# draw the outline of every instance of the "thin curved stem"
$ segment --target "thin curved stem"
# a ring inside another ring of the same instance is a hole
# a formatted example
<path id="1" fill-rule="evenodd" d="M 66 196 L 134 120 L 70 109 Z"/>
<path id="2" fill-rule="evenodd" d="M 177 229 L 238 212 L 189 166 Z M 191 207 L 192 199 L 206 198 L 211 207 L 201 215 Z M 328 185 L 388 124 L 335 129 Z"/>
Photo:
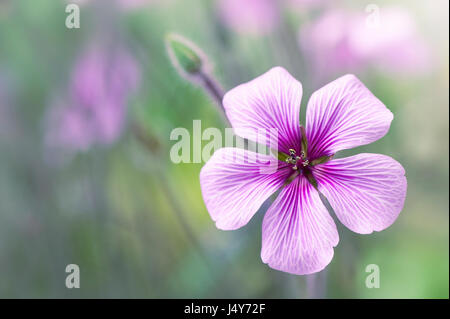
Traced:
<path id="1" fill-rule="evenodd" d="M 223 100 L 224 92 L 222 88 L 218 82 L 214 77 L 207 73 L 203 72 L 199 72 L 198 74 L 199 80 L 200 78 L 202 88 L 211 96 L 216 103 L 219 108 L 219 110 L 223 117 L 225 124 L 229 125 L 229 121 L 226 114 L 222 101 Z"/>

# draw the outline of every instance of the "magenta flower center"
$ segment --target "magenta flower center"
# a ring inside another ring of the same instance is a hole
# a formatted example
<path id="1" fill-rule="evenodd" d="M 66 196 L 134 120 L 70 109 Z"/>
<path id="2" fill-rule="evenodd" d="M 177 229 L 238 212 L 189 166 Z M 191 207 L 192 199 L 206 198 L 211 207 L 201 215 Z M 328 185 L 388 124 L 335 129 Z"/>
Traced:
<path id="1" fill-rule="evenodd" d="M 289 149 L 289 155 L 286 159 L 287 163 L 292 165 L 292 170 L 296 170 L 300 169 L 301 170 L 309 165 L 309 161 L 302 150 L 300 153 L 300 156 L 297 155 L 295 149 L 290 148 L 292 149 Z"/>

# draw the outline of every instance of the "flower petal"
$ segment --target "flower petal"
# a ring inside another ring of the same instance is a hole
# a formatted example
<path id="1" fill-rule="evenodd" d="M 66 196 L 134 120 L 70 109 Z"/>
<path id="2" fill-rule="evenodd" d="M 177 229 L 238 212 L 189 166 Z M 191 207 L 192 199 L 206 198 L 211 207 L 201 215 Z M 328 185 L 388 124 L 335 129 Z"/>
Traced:
<path id="1" fill-rule="evenodd" d="M 219 229 L 228 230 L 236 229 L 246 225 L 251 218 L 267 198 L 282 186 L 291 171 L 287 165 L 268 155 L 264 155 L 237 148 L 223 148 L 216 151 L 200 172 L 200 183 L 205 204 L 209 213 Z"/>
<path id="2" fill-rule="evenodd" d="M 334 254 L 333 247 L 338 244 L 339 238 L 336 226 L 320 198 L 318 193 L 304 177 L 300 176 L 282 190 L 276 200 L 269 209 L 264 217 L 262 235 L 262 246 L 261 257 L 264 263 L 275 269 L 295 274 L 301 275 L 314 273 L 319 271 L 329 264 Z"/>
<path id="3" fill-rule="evenodd" d="M 354 75 L 349 74 L 339 78 L 315 92 L 309 100 L 306 117 L 306 130 L 309 146 L 309 153 L 312 157 L 316 157 L 333 154 L 340 150 L 352 148 L 371 143 L 381 138 L 388 132 L 393 115 Z"/>
<path id="4" fill-rule="evenodd" d="M 275 67 L 264 74 L 249 82 L 242 84 L 231 90 L 224 97 L 223 102 L 226 113 L 237 135 L 255 141 L 268 145 L 289 154 L 289 148 L 298 148 L 300 139 L 299 120 L 300 105 L 302 96 L 302 87 L 301 83 L 291 76 L 286 70 L 281 67 Z M 259 128 L 264 130 L 277 129 L 278 139 L 271 137 L 266 143 L 259 141 L 257 134 Z"/>
<path id="5" fill-rule="evenodd" d="M 395 221 L 403 207 L 406 195 L 407 185 L 404 168 L 396 161 L 388 156 L 377 154 L 360 154 L 351 157 L 336 159 L 321 165 L 316 166 L 313 173 L 317 180 L 319 189 L 327 198 L 340 221 L 352 231 L 363 234 L 367 234 L 373 231 L 380 231 L 388 227 Z"/>

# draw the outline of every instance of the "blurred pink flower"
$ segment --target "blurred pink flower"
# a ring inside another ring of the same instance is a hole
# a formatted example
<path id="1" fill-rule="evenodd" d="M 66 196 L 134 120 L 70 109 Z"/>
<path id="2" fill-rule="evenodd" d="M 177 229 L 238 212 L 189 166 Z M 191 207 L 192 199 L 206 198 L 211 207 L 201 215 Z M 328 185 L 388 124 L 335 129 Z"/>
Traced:
<path id="1" fill-rule="evenodd" d="M 137 89 L 140 78 L 139 70 L 135 60 L 123 48 L 109 51 L 104 48 L 96 47 L 91 47 L 81 55 L 73 70 L 70 86 L 69 95 L 66 101 L 59 101 L 50 112 L 50 129 L 47 139 L 49 144 L 77 150 L 86 150 L 94 143 L 107 144 L 114 142 L 119 136 L 122 130 L 125 118 L 126 103 L 130 93 Z"/>
<path id="2" fill-rule="evenodd" d="M 314 65 L 316 71 L 320 72 L 327 70 L 336 71 L 336 69 L 353 69 L 361 63 L 360 59 L 351 49 L 349 43 L 349 39 L 350 22 L 343 11 L 336 11 L 327 12 L 317 20 L 309 24 L 302 25 L 300 32 L 300 44 L 301 48 Z"/>
<path id="3" fill-rule="evenodd" d="M 279 15 L 276 1 L 268 0 L 219 0 L 217 4 L 218 12 L 219 16 L 224 24 L 236 32 L 241 33 L 255 35 L 261 35 L 269 33 L 275 28 L 279 20 Z"/>
<path id="4" fill-rule="evenodd" d="M 403 9 L 394 7 L 389 7 L 380 11 L 380 17 L 379 24 L 368 26 L 366 22 L 366 17 L 360 17 L 356 20 L 357 26 L 353 29 L 350 44 L 354 51 L 363 59 L 367 61 L 373 60 L 386 70 L 392 70 L 400 72 L 412 73 L 425 71 L 429 66 L 430 57 L 427 46 L 419 36 L 413 19 L 409 12 Z"/>
<path id="5" fill-rule="evenodd" d="M 428 48 L 418 34 L 413 20 L 408 11 L 393 6 L 380 9 L 379 20 L 371 20 L 370 14 L 334 10 L 326 13 L 317 20 L 302 26 L 300 31 L 299 38 L 301 48 L 312 61 L 316 72 L 322 72 L 355 71 L 362 68 L 374 67 L 387 72 L 408 73 L 419 73 L 427 70 L 430 63 Z"/>

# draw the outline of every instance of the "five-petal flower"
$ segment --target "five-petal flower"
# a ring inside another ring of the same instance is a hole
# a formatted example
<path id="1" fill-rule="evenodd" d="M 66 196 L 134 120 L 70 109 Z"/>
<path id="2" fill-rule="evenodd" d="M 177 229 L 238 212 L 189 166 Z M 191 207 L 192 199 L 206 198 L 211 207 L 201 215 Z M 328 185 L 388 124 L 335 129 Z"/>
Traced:
<path id="1" fill-rule="evenodd" d="M 216 152 L 201 170 L 200 181 L 203 197 L 207 208 L 218 228 L 225 230 L 237 229 L 245 225 L 271 195 L 281 188 L 278 196 L 265 214 L 262 229 L 262 260 L 274 269 L 301 275 L 320 271 L 330 263 L 339 240 L 336 226 L 319 196 L 319 192 L 325 195 L 340 221 L 354 232 L 365 234 L 385 229 L 395 221 L 403 207 L 407 185 L 404 168 L 397 162 L 388 156 L 376 154 L 361 154 L 345 158 L 331 159 L 336 152 L 371 143 L 383 137 L 388 131 L 393 115 L 354 75 L 346 75 L 332 82 L 315 92 L 309 100 L 306 116 L 306 125 L 304 129 L 300 126 L 299 117 L 302 89 L 301 84 L 282 67 L 275 67 L 252 81 L 240 85 L 228 92 L 223 99 L 223 104 L 230 122 L 238 135 L 254 141 L 256 136 L 251 133 L 263 129 L 277 129 L 278 152 L 285 155 L 286 161 L 278 161 L 276 170 L 265 170 L 273 161 L 270 155 L 259 155 L 257 164 L 244 160 L 254 155 L 247 150 L 235 148 L 222 148 Z"/>

